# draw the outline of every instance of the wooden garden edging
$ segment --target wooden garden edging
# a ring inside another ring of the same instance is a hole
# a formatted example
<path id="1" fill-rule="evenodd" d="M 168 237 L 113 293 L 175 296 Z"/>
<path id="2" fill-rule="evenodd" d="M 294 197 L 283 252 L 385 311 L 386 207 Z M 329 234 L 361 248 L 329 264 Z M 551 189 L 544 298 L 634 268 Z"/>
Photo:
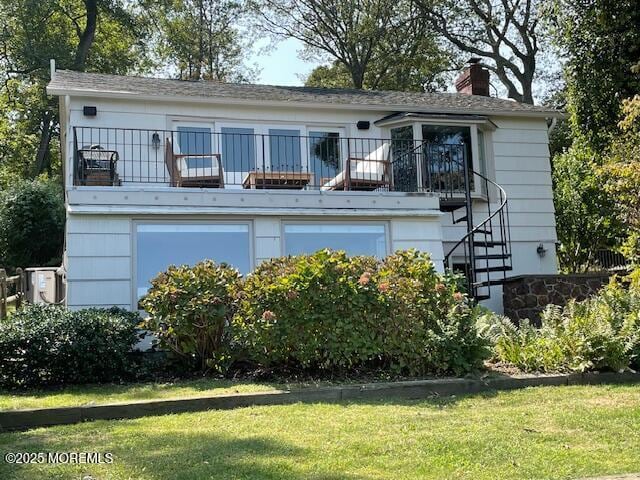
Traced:
<path id="1" fill-rule="evenodd" d="M 583 374 L 531 375 L 477 379 L 458 378 L 408 381 L 310 388 L 304 388 L 295 390 L 246 393 L 176 399 L 150 400 L 111 404 L 69 407 L 0 411 L 0 431 L 26 430 L 33 428 L 76 423 L 101 419 L 128 419 L 150 416 L 217 409 L 229 409 L 252 406 L 281 405 L 296 403 L 311 403 L 359 400 L 423 399 L 431 397 L 469 394 L 492 390 L 509 390 L 535 386 L 558 386 L 640 382 L 640 374 L 630 373 L 589 373 Z"/>
<path id="2" fill-rule="evenodd" d="M 5 269 L 0 269 L 0 319 L 3 319 L 7 317 L 7 308 L 9 304 L 14 304 L 16 308 L 20 307 L 24 299 L 26 292 L 26 274 L 21 268 L 17 268 L 15 276 L 7 276 Z M 15 285 L 15 292 L 13 295 L 9 296 L 9 285 Z"/>

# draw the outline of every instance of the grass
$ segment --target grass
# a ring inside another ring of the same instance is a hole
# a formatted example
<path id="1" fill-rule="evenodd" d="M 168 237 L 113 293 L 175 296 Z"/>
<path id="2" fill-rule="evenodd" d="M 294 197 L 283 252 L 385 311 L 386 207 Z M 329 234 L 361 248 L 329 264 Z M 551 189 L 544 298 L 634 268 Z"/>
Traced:
<path id="1" fill-rule="evenodd" d="M 64 452 L 68 451 L 113 453 L 113 463 L 98 465 L 10 465 L 0 461 L 0 478 L 9 480 L 81 478 L 89 474 L 98 479 L 120 480 L 255 479 L 395 479 L 565 479 L 640 471 L 640 386 L 578 386 L 572 387 L 539 387 L 517 391 L 416 401 L 355 402 L 332 404 L 300 404 L 193 413 L 117 421 L 103 421 L 0 435 L 0 453 L 22 451 Z"/>
<path id="2" fill-rule="evenodd" d="M 144 400 L 170 398 L 185 398 L 197 396 L 275 390 L 277 385 L 264 383 L 255 383 L 216 379 L 197 379 L 163 383 L 139 383 L 118 385 L 114 384 L 71 386 L 58 389 L 33 390 L 10 392 L 0 390 L 0 410 L 73 406 L 92 404 L 100 404 Z"/>

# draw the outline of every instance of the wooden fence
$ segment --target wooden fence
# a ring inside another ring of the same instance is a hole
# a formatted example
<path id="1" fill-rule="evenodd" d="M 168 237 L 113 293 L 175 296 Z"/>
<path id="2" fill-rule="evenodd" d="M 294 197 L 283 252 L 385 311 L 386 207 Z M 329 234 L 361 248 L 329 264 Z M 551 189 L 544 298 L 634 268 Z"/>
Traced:
<path id="1" fill-rule="evenodd" d="M 9 305 L 13 305 L 17 308 L 24 302 L 26 291 L 26 274 L 21 268 L 17 268 L 15 276 L 7 276 L 5 269 L 0 269 L 0 319 L 3 319 L 7 317 L 7 309 Z"/>

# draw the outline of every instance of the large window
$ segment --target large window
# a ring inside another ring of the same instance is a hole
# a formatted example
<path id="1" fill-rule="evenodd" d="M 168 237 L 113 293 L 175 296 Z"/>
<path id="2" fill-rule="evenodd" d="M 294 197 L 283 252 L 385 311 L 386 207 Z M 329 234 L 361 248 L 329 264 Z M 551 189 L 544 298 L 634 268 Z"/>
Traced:
<path id="1" fill-rule="evenodd" d="M 309 254 L 324 248 L 330 248 L 336 250 L 344 250 L 349 255 L 370 255 L 382 258 L 387 255 L 386 229 L 384 224 L 337 224 L 287 224 L 284 228 L 284 237 L 285 251 L 286 255 Z"/>
<path id="2" fill-rule="evenodd" d="M 463 164 L 465 156 L 468 160 L 471 167 L 472 165 L 472 144 L 470 127 L 462 126 L 422 125 L 422 133 L 423 141 L 435 148 L 427 149 L 429 153 L 436 151 L 448 158 L 448 165 L 441 165 L 441 168 L 446 168 L 451 169 L 452 165 Z M 436 159 L 434 158 L 434 164 Z"/>
<path id="3" fill-rule="evenodd" d="M 146 294 L 151 279 L 171 265 L 194 264 L 205 259 L 209 259 L 219 262 L 225 262 L 237 268 L 241 273 L 248 273 L 251 267 L 250 252 L 249 224 L 187 224 L 177 223 L 175 224 L 138 224 L 136 235 L 136 260 L 137 294 L 139 298 Z"/>
<path id="4" fill-rule="evenodd" d="M 465 192 L 465 178 L 464 167 L 466 163 L 468 170 L 473 170 L 471 130 L 469 126 L 451 126 L 422 124 L 422 135 L 424 143 L 424 156 L 425 160 L 423 179 L 426 189 L 455 192 Z M 473 175 L 469 175 L 472 190 L 474 180 Z"/>

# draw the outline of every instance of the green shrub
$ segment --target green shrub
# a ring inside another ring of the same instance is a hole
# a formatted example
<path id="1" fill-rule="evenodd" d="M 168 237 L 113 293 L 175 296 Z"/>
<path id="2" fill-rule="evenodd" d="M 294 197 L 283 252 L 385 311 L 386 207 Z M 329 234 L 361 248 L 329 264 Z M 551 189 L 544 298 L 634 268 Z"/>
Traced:
<path id="1" fill-rule="evenodd" d="M 443 374 L 447 373 L 460 374 L 468 372 L 481 366 L 483 359 L 488 356 L 487 345 L 477 334 L 476 319 L 480 310 L 471 306 L 466 296 L 459 291 L 460 279 L 456 276 L 438 274 L 428 254 L 412 250 L 398 252 L 386 258 L 380 263 L 375 280 L 379 287 L 385 286 L 379 298 L 383 305 L 384 329 L 379 333 L 384 341 L 384 350 L 393 369 L 415 374 Z"/>
<path id="2" fill-rule="evenodd" d="M 475 331 L 475 310 L 469 306 L 465 296 L 456 291 L 456 278 L 439 276 L 427 255 L 414 251 L 400 252 L 382 261 L 369 257 L 347 257 L 345 253 L 322 250 L 312 255 L 281 258 L 264 263 L 245 279 L 239 290 L 240 303 L 232 328 L 236 345 L 242 349 L 247 359 L 271 368 L 297 368 L 345 371 L 360 367 L 385 368 L 397 373 L 420 374 L 463 373 L 478 366 L 486 354 L 484 344 Z"/>
<path id="3" fill-rule="evenodd" d="M 0 265 L 7 267 L 23 267 L 59 264 L 61 258 L 64 234 L 64 223 L 65 219 L 64 202 L 61 188 L 53 183 L 37 181 L 22 182 L 0 195 Z"/>
<path id="4" fill-rule="evenodd" d="M 17 387 L 108 382 L 130 378 L 135 375 L 135 360 L 131 349 L 138 342 L 137 326 L 140 320 L 137 314 L 114 308 L 107 310 L 92 309 L 77 311 L 70 311 L 58 306 L 38 305 L 27 305 L 17 311 L 7 319 L 0 321 L 0 384 L 6 387 Z"/>
<path id="5" fill-rule="evenodd" d="M 218 368 L 223 361 L 229 345 L 225 344 L 226 329 L 235 311 L 235 285 L 241 277 L 237 270 L 225 264 L 218 264 L 207 260 L 192 266 L 170 266 L 168 270 L 151 281 L 151 288 L 140 304 L 150 316 L 145 321 L 145 327 L 159 338 L 162 346 L 168 349 L 190 368 L 198 368 L 203 371 L 212 368 Z"/>
<path id="6" fill-rule="evenodd" d="M 479 332 L 494 344 L 494 355 L 496 360 L 514 365 L 525 371 L 572 371 L 605 370 L 620 371 L 630 367 L 637 368 L 640 360 L 640 291 L 633 287 L 625 289 L 615 280 L 593 297 L 582 302 L 573 301 L 564 307 L 549 305 L 541 315 L 542 326 L 538 329 L 524 321 L 517 329 L 507 318 L 487 314 L 479 320 Z"/>
<path id="7" fill-rule="evenodd" d="M 332 252 L 324 250 L 313 255 L 281 258 L 262 263 L 243 283 L 238 313 L 235 318 L 233 329 L 236 342 L 243 347 L 251 360 L 266 366 L 284 366 L 310 368 L 353 367 L 375 357 L 382 350 L 381 339 L 374 334 L 377 325 L 382 321 L 377 304 L 378 291 L 370 285 L 363 285 L 365 274 L 375 271 L 376 261 L 370 257 L 347 258 L 344 252 Z"/>

